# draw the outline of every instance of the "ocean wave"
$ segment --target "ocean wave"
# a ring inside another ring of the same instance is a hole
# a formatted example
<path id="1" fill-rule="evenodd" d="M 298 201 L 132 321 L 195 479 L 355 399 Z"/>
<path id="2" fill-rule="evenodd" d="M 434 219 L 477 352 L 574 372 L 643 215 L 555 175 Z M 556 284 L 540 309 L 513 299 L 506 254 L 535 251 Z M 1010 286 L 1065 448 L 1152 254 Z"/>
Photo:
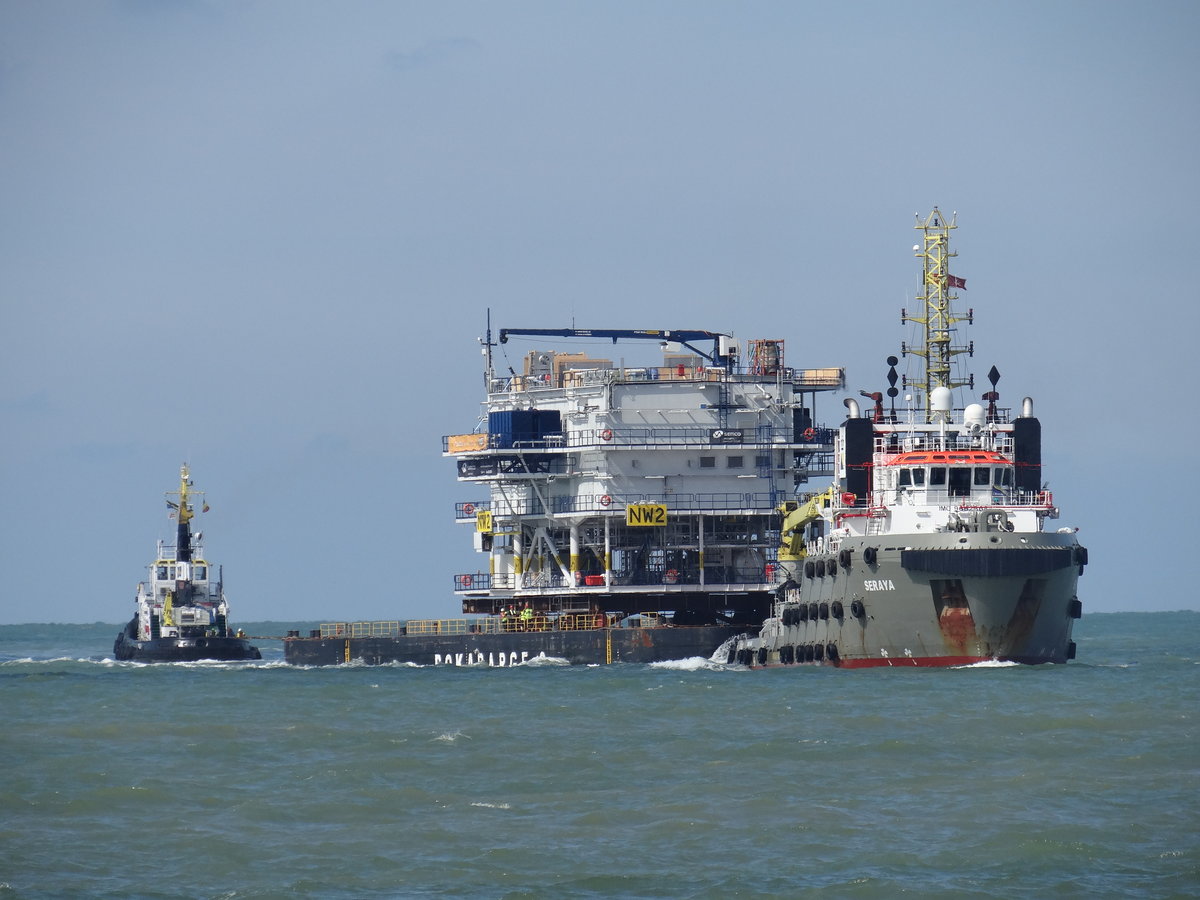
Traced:
<path id="1" fill-rule="evenodd" d="M 990 659 L 964 665 L 950 667 L 956 669 L 976 669 L 1020 667 L 1023 664 L 1013 661 Z"/>
<path id="2" fill-rule="evenodd" d="M 516 664 L 516 667 L 544 667 L 571 666 L 570 660 L 561 657 L 543 656 L 537 656 Z"/>
<path id="3" fill-rule="evenodd" d="M 691 657 L 686 659 L 652 662 L 647 665 L 652 668 L 682 671 L 726 671 L 735 667 L 723 663 L 717 662 L 710 658 L 698 657 Z"/>

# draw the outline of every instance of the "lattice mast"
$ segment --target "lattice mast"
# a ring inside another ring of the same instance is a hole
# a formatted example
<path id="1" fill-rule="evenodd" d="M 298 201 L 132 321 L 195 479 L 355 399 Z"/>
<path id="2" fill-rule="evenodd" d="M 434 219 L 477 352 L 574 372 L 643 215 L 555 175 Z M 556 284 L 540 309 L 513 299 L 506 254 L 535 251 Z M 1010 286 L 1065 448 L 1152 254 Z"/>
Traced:
<path id="1" fill-rule="evenodd" d="M 925 359 L 924 381 L 911 382 L 911 386 L 923 392 L 926 422 L 933 421 L 931 394 L 935 388 L 975 387 L 973 375 L 964 380 L 955 380 L 952 373 L 952 359 L 963 352 L 973 356 L 973 342 L 963 345 L 955 343 L 957 324 L 964 321 L 973 324 L 973 309 L 963 315 L 957 315 L 952 302 L 958 299 L 957 288 L 965 288 L 965 279 L 952 275 L 949 270 L 949 261 L 958 255 L 950 250 L 950 231 L 956 228 L 956 212 L 948 221 L 936 206 L 923 222 L 918 218 L 915 228 L 922 232 L 922 239 L 913 249 L 916 257 L 922 261 L 921 291 L 915 299 L 923 305 L 920 313 L 911 315 L 902 309 L 902 321 L 923 325 L 923 347 L 902 346 L 902 355 L 911 354 Z"/>

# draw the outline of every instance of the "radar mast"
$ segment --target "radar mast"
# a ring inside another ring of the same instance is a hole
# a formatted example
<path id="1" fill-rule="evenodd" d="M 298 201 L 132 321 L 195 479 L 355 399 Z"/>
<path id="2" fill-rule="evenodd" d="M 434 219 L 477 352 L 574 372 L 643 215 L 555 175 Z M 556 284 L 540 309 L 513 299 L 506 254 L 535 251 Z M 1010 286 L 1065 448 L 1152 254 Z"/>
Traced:
<path id="1" fill-rule="evenodd" d="M 973 324 L 973 309 L 965 315 L 957 315 L 952 304 L 958 297 L 955 289 L 966 289 L 965 279 L 952 275 L 949 270 L 949 260 L 957 256 L 950 248 L 950 231 L 956 228 L 956 212 L 948 219 L 935 207 L 923 222 L 918 219 L 915 228 L 922 232 L 921 242 L 913 246 L 915 256 L 922 261 L 921 291 L 915 299 L 923 305 L 920 311 L 911 315 L 906 310 L 902 310 L 902 321 L 916 323 L 924 327 L 922 347 L 902 346 L 902 355 L 911 354 L 925 359 L 924 380 L 912 382 L 911 386 L 923 392 L 926 422 L 932 421 L 934 414 L 931 396 L 935 388 L 974 387 L 972 374 L 965 381 L 952 378 L 952 359 L 963 352 L 973 355 L 973 342 L 965 346 L 955 343 L 956 324 L 963 321 Z"/>

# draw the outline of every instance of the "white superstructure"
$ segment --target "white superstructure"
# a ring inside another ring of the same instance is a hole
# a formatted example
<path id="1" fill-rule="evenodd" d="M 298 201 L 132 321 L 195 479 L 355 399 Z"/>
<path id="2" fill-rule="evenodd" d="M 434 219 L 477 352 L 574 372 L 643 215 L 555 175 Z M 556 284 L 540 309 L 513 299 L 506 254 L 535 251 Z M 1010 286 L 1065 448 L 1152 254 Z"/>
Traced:
<path id="1" fill-rule="evenodd" d="M 455 576 L 466 612 L 495 613 L 527 603 L 538 611 L 674 612 L 679 621 L 762 621 L 777 580 L 778 507 L 814 478 L 832 476 L 834 431 L 815 422 L 815 395 L 845 387 L 842 368 L 797 370 L 786 365 L 783 340 L 749 341 L 743 352 L 729 335 L 712 332 L 561 330 L 502 330 L 501 345 L 518 336 L 653 341 L 661 345 L 661 358 L 646 366 L 554 350 L 533 349 L 522 357 L 522 371 L 496 372 L 490 335 L 486 343 L 486 398 L 479 431 L 445 438 L 444 453 L 457 459 L 459 479 L 487 489 L 475 500 L 458 504 L 456 518 L 475 527 L 475 548 L 486 555 L 487 566 Z"/>

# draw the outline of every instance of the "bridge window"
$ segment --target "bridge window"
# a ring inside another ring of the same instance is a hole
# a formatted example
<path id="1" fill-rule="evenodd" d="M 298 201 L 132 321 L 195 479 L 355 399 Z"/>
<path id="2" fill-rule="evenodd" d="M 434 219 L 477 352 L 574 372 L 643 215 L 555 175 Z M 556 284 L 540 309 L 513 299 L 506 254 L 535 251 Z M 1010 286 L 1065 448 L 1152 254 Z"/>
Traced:
<path id="1" fill-rule="evenodd" d="M 946 484 L 946 468 L 942 466 L 934 466 L 929 468 L 929 484 L 932 486 L 940 486 Z"/>
<path id="2" fill-rule="evenodd" d="M 956 466 L 949 469 L 949 480 L 950 494 L 953 496 L 967 496 L 970 494 L 971 482 L 971 467 Z"/>
<path id="3" fill-rule="evenodd" d="M 991 474 L 989 467 L 976 467 L 974 474 L 974 484 L 977 486 L 987 486 L 990 484 Z"/>
<path id="4" fill-rule="evenodd" d="M 900 469 L 899 478 L 899 486 L 903 487 L 911 485 L 912 481 L 911 474 L 911 470 L 907 468 Z"/>

